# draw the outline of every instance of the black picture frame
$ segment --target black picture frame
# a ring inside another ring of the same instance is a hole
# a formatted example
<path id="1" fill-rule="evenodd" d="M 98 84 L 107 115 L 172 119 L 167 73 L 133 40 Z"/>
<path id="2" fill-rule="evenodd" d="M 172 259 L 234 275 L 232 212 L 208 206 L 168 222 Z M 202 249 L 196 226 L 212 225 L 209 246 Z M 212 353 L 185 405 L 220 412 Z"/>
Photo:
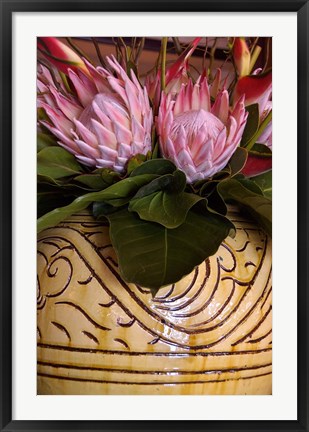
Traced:
<path id="1" fill-rule="evenodd" d="M 74 0 L 32 0 L 0 0 L 1 28 L 1 121 L 0 125 L 1 135 L 0 155 L 1 171 L 1 214 L 1 252 L 0 269 L 1 285 L 0 296 L 1 318 L 1 356 L 0 360 L 1 380 L 0 393 L 1 415 L 1 431 L 24 431 L 105 430 L 127 431 L 134 430 L 207 430 L 226 431 L 230 430 L 265 431 L 281 430 L 288 431 L 309 431 L 308 414 L 308 291 L 308 177 L 307 170 L 309 166 L 308 160 L 309 148 L 308 136 L 309 64 L 309 46 L 308 42 L 309 22 L 309 0 L 211 0 L 168 0 L 147 1 L 139 0 L 130 1 Z M 12 419 L 12 261 L 12 207 L 12 69 L 12 17 L 15 12 L 84 12 L 102 11 L 123 12 L 169 12 L 173 11 L 184 12 L 210 11 L 215 12 L 297 12 L 298 40 L 298 131 L 297 135 L 298 145 L 298 275 L 298 392 L 298 419 L 294 421 L 121 421 L 59 421 L 55 420 L 45 421 L 17 421 Z"/>

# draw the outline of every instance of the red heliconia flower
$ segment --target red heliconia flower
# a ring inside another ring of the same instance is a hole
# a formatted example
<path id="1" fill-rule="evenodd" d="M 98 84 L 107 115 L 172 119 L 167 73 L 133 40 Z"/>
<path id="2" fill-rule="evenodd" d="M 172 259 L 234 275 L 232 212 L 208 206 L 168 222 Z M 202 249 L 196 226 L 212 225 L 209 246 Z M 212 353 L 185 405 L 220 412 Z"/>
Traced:
<path id="1" fill-rule="evenodd" d="M 234 98 L 236 101 L 240 94 L 244 95 L 245 99 L 245 105 L 247 106 L 256 103 L 259 105 L 260 120 L 260 124 L 270 112 L 272 108 L 271 96 L 272 88 L 272 75 L 271 71 L 264 74 L 260 74 L 260 70 L 256 70 L 252 75 L 241 77 L 237 82 L 234 93 Z M 262 173 L 268 171 L 272 168 L 272 158 L 263 156 L 253 155 L 249 153 L 246 164 L 242 172 L 247 176 L 252 177 Z M 266 145 L 272 149 L 272 123 L 271 120 L 262 133 L 258 138 L 257 142 Z"/>
<path id="2" fill-rule="evenodd" d="M 165 92 L 168 93 L 176 94 L 180 91 L 182 84 L 187 84 L 189 80 L 189 77 L 187 72 L 188 68 L 188 61 L 190 57 L 198 45 L 198 44 L 202 38 L 200 37 L 196 37 L 183 52 L 178 58 L 173 65 L 168 68 L 165 75 L 165 83 L 166 85 Z M 159 103 L 161 94 L 161 69 L 156 74 L 148 75 L 145 80 L 145 85 L 147 89 L 149 96 L 155 107 L 157 107 Z"/>
<path id="3" fill-rule="evenodd" d="M 238 73 L 240 77 L 248 75 L 250 72 L 250 63 L 251 57 L 249 49 L 245 40 L 245 38 L 237 37 L 236 37 L 234 41 L 233 48 L 233 57 L 235 66 Z"/>
<path id="4" fill-rule="evenodd" d="M 52 37 L 39 37 L 37 43 L 39 51 L 60 71 L 68 75 L 68 69 L 75 71 L 80 70 L 87 74 L 88 74 L 88 70 L 83 61 L 81 57 L 76 54 L 73 50 L 59 40 L 59 39 Z"/>

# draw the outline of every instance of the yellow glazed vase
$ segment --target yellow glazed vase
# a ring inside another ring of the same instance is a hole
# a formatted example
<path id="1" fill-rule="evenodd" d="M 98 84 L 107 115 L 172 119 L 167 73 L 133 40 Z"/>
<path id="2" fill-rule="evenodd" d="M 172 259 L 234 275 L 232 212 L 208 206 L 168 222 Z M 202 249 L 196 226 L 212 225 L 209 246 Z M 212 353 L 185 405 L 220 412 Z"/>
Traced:
<path id="1" fill-rule="evenodd" d="M 38 394 L 143 394 L 194 395 L 271 394 L 272 384 L 271 240 L 264 232 L 235 212 L 229 214 L 237 229 L 236 238 L 227 238 L 216 253 L 178 283 L 160 289 L 154 299 L 148 289 L 124 282 L 119 275 L 116 257 L 109 238 L 107 225 L 95 221 L 87 211 L 67 219 L 56 227 L 42 231 L 38 239 L 37 344 L 37 360 Z"/>

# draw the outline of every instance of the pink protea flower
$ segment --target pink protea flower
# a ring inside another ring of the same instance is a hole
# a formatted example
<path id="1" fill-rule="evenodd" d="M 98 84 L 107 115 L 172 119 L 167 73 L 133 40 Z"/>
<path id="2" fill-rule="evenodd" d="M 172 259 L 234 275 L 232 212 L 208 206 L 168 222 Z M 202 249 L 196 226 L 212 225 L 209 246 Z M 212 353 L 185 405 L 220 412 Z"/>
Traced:
<path id="1" fill-rule="evenodd" d="M 83 164 L 91 167 L 102 168 L 109 168 L 119 172 L 123 171 L 128 160 L 134 155 L 139 153 L 146 154 L 151 148 L 152 113 L 146 89 L 142 88 L 132 70 L 130 78 L 114 58 L 107 58 L 109 65 L 116 75 L 101 67 L 96 68 L 84 59 L 89 75 L 80 70 L 74 71 L 68 68 L 68 75 L 72 84 L 72 92 L 67 89 L 64 84 L 55 83 L 48 69 L 41 66 L 38 76 L 38 88 L 40 93 L 38 100 L 39 107 L 44 109 L 50 120 L 40 122 L 59 139 L 59 144 L 73 154 Z"/>
<path id="2" fill-rule="evenodd" d="M 227 90 L 219 92 L 213 105 L 211 105 L 210 90 L 206 79 L 202 78 L 193 85 L 192 81 L 182 88 L 178 95 L 173 97 L 162 93 L 162 97 L 156 124 L 160 142 L 160 147 L 164 157 L 173 161 L 177 167 L 185 173 L 189 183 L 211 177 L 225 166 L 236 149 L 240 142 L 246 122 L 247 114 L 245 110 L 243 96 L 238 101 L 232 111 L 229 107 L 229 96 Z"/>

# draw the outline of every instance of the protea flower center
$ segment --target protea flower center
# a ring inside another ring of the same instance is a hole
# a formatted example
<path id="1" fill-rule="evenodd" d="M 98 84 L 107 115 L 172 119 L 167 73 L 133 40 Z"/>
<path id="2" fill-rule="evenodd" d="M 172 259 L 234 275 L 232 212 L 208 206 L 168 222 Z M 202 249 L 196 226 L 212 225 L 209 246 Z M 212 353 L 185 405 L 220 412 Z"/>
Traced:
<path id="1" fill-rule="evenodd" d="M 126 118 L 128 118 L 128 115 L 124 107 L 118 99 L 112 95 L 107 94 L 103 93 L 97 93 L 94 97 L 90 104 L 83 110 L 78 119 L 78 120 L 92 132 L 95 133 L 95 127 L 93 121 L 93 119 L 100 121 L 100 115 L 108 115 L 109 107 L 113 107 L 116 112 L 120 112 L 123 116 L 122 121 Z M 129 119 L 125 126 L 129 128 Z"/>
<path id="2" fill-rule="evenodd" d="M 173 140 L 176 140 L 181 128 L 184 128 L 187 140 L 187 145 L 191 151 L 199 150 L 200 146 L 208 143 L 209 144 L 216 142 L 219 135 L 225 128 L 224 124 L 219 119 L 209 112 L 202 109 L 198 110 L 192 110 L 176 115 L 173 122 L 171 130 L 171 136 Z"/>

